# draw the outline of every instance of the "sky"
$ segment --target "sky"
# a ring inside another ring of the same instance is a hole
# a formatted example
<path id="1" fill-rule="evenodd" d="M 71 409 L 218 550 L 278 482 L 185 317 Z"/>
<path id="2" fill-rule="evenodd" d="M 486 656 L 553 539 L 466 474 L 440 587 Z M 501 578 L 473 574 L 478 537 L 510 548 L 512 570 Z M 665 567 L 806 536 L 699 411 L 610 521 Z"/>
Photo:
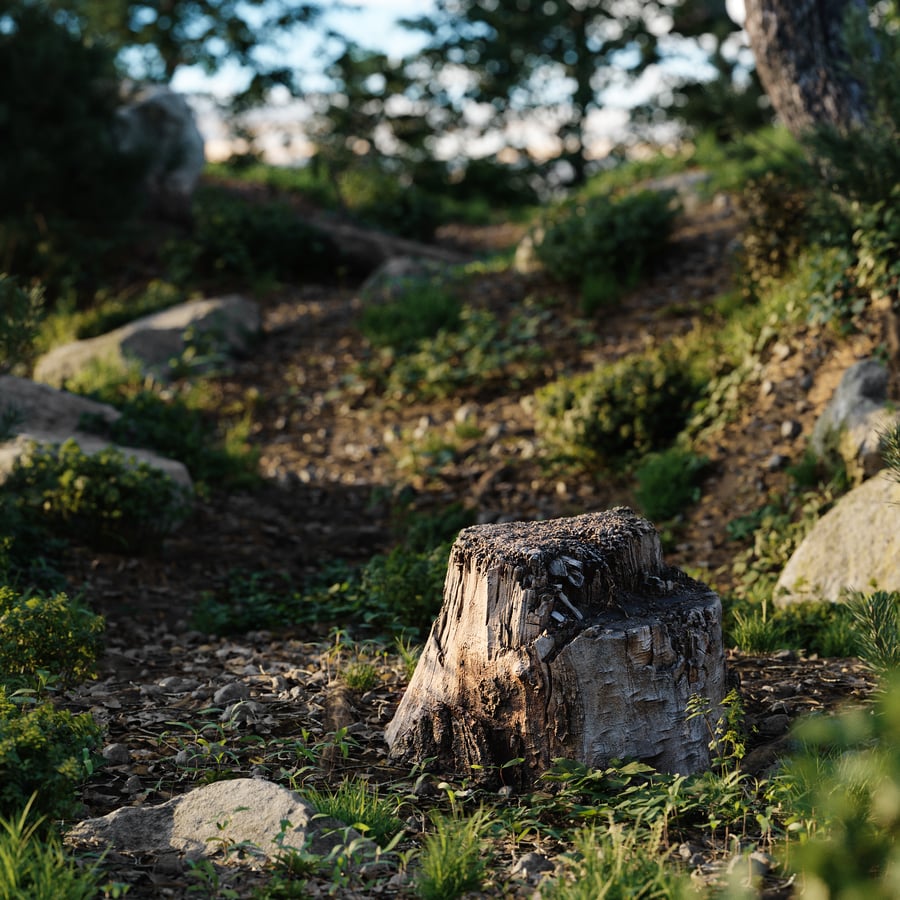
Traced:
<path id="1" fill-rule="evenodd" d="M 357 8 L 351 11 L 326 10 L 324 22 L 364 47 L 384 52 L 398 58 L 417 51 L 424 46 L 424 36 L 404 29 L 397 24 L 398 19 L 426 15 L 434 6 L 432 0 L 347 0 Z M 226 68 L 211 80 L 198 71 L 181 70 L 173 80 L 172 89 L 187 94 L 210 93 L 221 98 L 233 92 L 240 83 L 241 75 L 237 70 Z M 232 149 L 223 126 L 208 106 L 200 113 L 200 126 L 207 140 L 207 152 L 211 159 L 229 155 Z M 289 147 L 278 144 L 282 139 L 274 136 L 268 141 L 261 141 L 271 162 L 287 163 L 295 161 L 297 154 L 305 155 L 302 137 L 298 135 Z M 314 69 L 313 53 L 316 37 L 311 33 L 307 38 L 293 39 L 287 52 L 297 65 L 307 70 Z M 605 109 L 596 112 L 597 133 L 611 135 L 623 127 L 623 119 L 628 118 L 621 110 Z M 737 22 L 743 22 L 743 0 L 725 0 L 729 15 Z M 269 121 L 279 118 L 277 110 L 269 114 Z M 283 109 L 288 121 L 296 114 Z"/>

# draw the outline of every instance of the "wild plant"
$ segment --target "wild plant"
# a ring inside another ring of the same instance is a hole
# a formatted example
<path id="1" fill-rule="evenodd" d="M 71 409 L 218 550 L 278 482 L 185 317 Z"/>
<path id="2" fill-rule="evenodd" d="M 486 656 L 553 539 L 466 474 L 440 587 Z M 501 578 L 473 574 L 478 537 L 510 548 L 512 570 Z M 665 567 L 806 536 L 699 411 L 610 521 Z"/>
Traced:
<path id="1" fill-rule="evenodd" d="M 307 788 L 302 791 L 303 796 L 321 813 L 352 827 L 384 848 L 390 845 L 403 828 L 403 822 L 397 817 L 398 799 L 383 796 L 376 785 L 371 785 L 367 780 L 356 777 L 344 779 L 336 788 Z"/>
<path id="2" fill-rule="evenodd" d="M 416 889 L 421 900 L 455 900 L 467 892 L 478 891 L 483 888 L 491 857 L 486 846 L 486 838 L 491 819 L 490 813 L 482 807 L 466 818 L 455 807 L 451 816 L 435 812 L 431 818 L 431 831 L 425 836 L 419 858 L 419 868 L 416 878 Z"/>

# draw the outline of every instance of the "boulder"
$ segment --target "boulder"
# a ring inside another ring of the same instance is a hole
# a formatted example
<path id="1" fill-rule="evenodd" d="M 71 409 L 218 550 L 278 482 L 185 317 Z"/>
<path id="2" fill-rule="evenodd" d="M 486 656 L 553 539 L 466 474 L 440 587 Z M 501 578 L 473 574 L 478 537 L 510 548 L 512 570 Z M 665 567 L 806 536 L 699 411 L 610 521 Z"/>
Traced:
<path id="1" fill-rule="evenodd" d="M 885 472 L 881 472 L 841 498 L 837 504 L 819 520 L 788 561 L 776 585 L 774 599 L 778 605 L 804 600 L 838 601 L 846 590 L 900 590 L 900 483 Z"/>
<path id="2" fill-rule="evenodd" d="M 117 111 L 116 136 L 119 148 L 125 153 L 140 155 L 147 164 L 144 189 L 151 212 L 178 221 L 190 221 L 193 195 L 205 164 L 204 141 L 196 123 L 193 111 L 183 96 L 164 86 L 152 86 L 138 91 Z"/>
<path id="3" fill-rule="evenodd" d="M 384 261 L 360 286 L 358 294 L 363 303 L 395 301 L 412 287 L 418 287 L 435 281 L 440 282 L 448 280 L 452 275 L 450 268 L 447 264 L 434 260 L 416 256 L 397 256 Z"/>
<path id="4" fill-rule="evenodd" d="M 358 833 L 331 818 L 319 816 L 314 808 L 293 791 L 262 779 L 241 778 L 217 782 L 198 788 L 159 805 L 122 807 L 102 817 L 85 820 L 74 826 L 65 837 L 68 844 L 150 855 L 177 853 L 190 860 L 212 856 L 224 847 L 240 845 L 243 852 L 230 858 L 237 862 L 242 857 L 253 863 L 275 856 L 283 849 L 305 850 L 321 856 L 359 837 Z"/>
<path id="5" fill-rule="evenodd" d="M 34 380 L 59 387 L 92 363 L 106 363 L 120 368 L 136 362 L 143 372 L 161 380 L 171 377 L 173 363 L 178 361 L 192 345 L 201 357 L 217 358 L 224 354 L 237 356 L 248 351 L 251 340 L 260 332 L 261 322 L 258 304 L 239 295 L 191 301 L 133 321 L 106 334 L 56 347 L 37 361 L 34 371 Z"/>
<path id="6" fill-rule="evenodd" d="M 854 364 L 845 373 L 827 406 L 816 423 L 810 441 L 811 450 L 821 459 L 836 451 L 846 465 L 848 473 L 857 484 L 883 467 L 880 449 L 881 436 L 898 418 L 897 414 L 888 411 L 887 404 L 888 372 L 882 364 L 871 358 Z"/>
<path id="7" fill-rule="evenodd" d="M 119 412 L 111 406 L 11 375 L 0 376 L 0 415 L 9 415 L 8 430 L 10 434 L 7 440 L 0 442 L 0 483 L 33 441 L 42 444 L 60 444 L 70 438 L 74 439 L 85 453 L 92 454 L 110 446 L 110 442 L 80 429 L 81 416 L 97 416 L 110 424 L 120 417 Z M 176 483 L 191 491 L 192 480 L 184 464 L 142 448 L 120 447 L 124 455 L 163 471 Z"/>

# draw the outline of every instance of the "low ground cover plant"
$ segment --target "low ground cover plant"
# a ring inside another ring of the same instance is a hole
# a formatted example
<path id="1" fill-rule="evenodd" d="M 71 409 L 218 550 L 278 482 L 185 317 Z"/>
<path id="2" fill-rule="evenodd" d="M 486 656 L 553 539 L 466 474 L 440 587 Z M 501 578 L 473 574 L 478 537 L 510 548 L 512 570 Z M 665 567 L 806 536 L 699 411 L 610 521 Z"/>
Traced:
<path id="1" fill-rule="evenodd" d="M 57 447 L 34 444 L 19 458 L 5 483 L 21 514 L 51 532 L 83 541 L 96 547 L 139 552 L 153 549 L 187 512 L 188 502 L 184 491 L 162 472 L 143 463 L 129 462 L 121 451 L 111 447 L 92 455 L 85 454 L 74 440 L 70 439 Z"/>
<path id="2" fill-rule="evenodd" d="M 535 254 L 552 278 L 581 285 L 585 310 L 589 313 L 614 302 L 622 292 L 635 286 L 654 258 L 662 254 L 678 212 L 674 193 L 665 191 L 641 191 L 617 197 L 597 195 L 585 200 L 564 204 L 541 223 L 535 235 Z"/>
<path id="3" fill-rule="evenodd" d="M 535 428 L 541 440 L 549 451 L 565 458 L 588 465 L 615 468 L 634 461 L 650 452 L 664 450 L 673 442 L 687 422 L 692 406 L 700 395 L 700 386 L 672 348 L 665 346 L 600 365 L 590 372 L 563 377 L 538 390 L 535 395 Z"/>

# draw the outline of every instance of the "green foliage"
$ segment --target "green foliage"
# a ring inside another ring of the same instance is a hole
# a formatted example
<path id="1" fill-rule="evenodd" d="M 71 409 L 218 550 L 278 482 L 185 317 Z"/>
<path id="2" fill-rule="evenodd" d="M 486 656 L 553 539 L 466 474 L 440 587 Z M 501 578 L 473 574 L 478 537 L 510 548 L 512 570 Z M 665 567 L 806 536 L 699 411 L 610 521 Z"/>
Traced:
<path id="1" fill-rule="evenodd" d="M 429 630 L 440 608 L 450 545 L 444 544 L 425 551 L 415 551 L 401 544 L 388 553 L 374 556 L 358 571 L 346 570 L 335 580 L 326 577 L 327 586 L 307 592 L 303 599 L 305 604 L 312 605 L 319 620 L 352 623 L 354 629 L 362 627 L 367 633 L 393 635 L 404 633 L 417 637 Z"/>
<path id="2" fill-rule="evenodd" d="M 301 281 L 333 280 L 343 264 L 338 250 L 327 235 L 304 222 L 298 212 L 285 203 L 267 202 L 252 202 L 221 189 L 208 188 L 197 191 L 194 202 L 194 226 L 190 236 L 170 241 L 162 250 L 162 260 L 172 282 L 182 287 L 206 284 L 242 283 L 271 280 L 296 282 Z"/>
<path id="3" fill-rule="evenodd" d="M 377 787 L 360 778 L 345 779 L 336 789 L 305 789 L 302 795 L 320 812 L 356 829 L 383 847 L 390 843 L 404 825 L 397 816 L 397 802 L 380 795 Z"/>
<path id="4" fill-rule="evenodd" d="M 668 854 L 663 848 L 663 821 L 649 829 L 642 827 L 627 827 L 613 822 L 603 829 L 594 825 L 580 830 L 573 839 L 574 854 L 567 855 L 564 874 L 542 889 L 540 895 L 545 900 L 627 900 L 638 897 L 648 900 L 678 900 L 696 895 L 688 878 L 667 865 Z"/>
<path id="5" fill-rule="evenodd" d="M 889 474 L 896 480 L 900 481 L 900 421 L 890 426 L 881 437 L 881 453 Z"/>
<path id="6" fill-rule="evenodd" d="M 7 694 L 7 689 L 0 684 L 0 816 L 14 815 L 26 807 L 32 795 L 36 795 L 33 806 L 36 811 L 51 818 L 65 817 L 73 812 L 76 805 L 73 790 L 91 771 L 91 754 L 100 746 L 102 734 L 89 714 L 73 715 L 67 711 L 56 709 L 50 702 L 38 702 L 35 706 L 24 702 L 22 697 Z"/>
<path id="7" fill-rule="evenodd" d="M 810 239 L 807 195 L 797 181 L 780 172 L 768 172 L 746 183 L 740 195 L 740 202 L 746 216 L 741 229 L 740 265 L 751 286 L 759 286 L 788 272 Z"/>
<path id="8" fill-rule="evenodd" d="M 3 313 L 0 317 L 0 374 L 10 371 L 17 365 L 28 360 L 31 356 L 33 343 L 37 333 L 39 320 L 43 305 L 43 291 L 39 288 L 23 289 L 16 280 L 0 272 L 0 309 Z"/>
<path id="9" fill-rule="evenodd" d="M 103 619 L 63 593 L 47 596 L 39 594 L 23 595 L 3 585 L 0 589 L 0 682 L 8 684 L 34 681 L 42 670 L 48 671 L 64 685 L 90 676 L 102 645 Z"/>
<path id="10" fill-rule="evenodd" d="M 741 600 L 727 597 L 725 604 L 725 638 L 727 645 L 748 653 L 767 653 L 784 649 L 800 650 L 826 658 L 856 656 L 859 652 L 859 637 L 850 609 L 846 605 L 819 601 L 794 602 L 781 607 L 773 607 L 768 600 Z"/>
<path id="11" fill-rule="evenodd" d="M 671 347 L 666 346 L 597 366 L 592 372 L 560 378 L 536 392 L 535 428 L 542 440 L 550 450 L 573 460 L 613 467 L 621 466 L 652 451 L 662 449 L 672 442 L 685 425 L 692 406 L 699 396 L 700 387 Z"/>
<path id="12" fill-rule="evenodd" d="M 853 229 L 852 241 L 855 255 L 854 273 L 858 287 L 873 294 L 891 296 L 896 304 L 900 295 L 900 182 L 892 187 L 889 196 L 868 205 L 856 204 L 851 208 Z M 900 178 L 900 166 L 898 166 L 898 178 Z"/>
<path id="13" fill-rule="evenodd" d="M 155 548 L 176 523 L 186 514 L 187 502 L 184 491 L 166 475 L 142 462 L 134 466 L 120 451 L 111 447 L 91 456 L 85 454 L 73 439 L 57 447 L 33 445 L 18 460 L 4 486 L 15 498 L 16 506 L 26 518 L 58 534 L 83 541 L 94 547 L 136 552 Z"/>
<path id="14" fill-rule="evenodd" d="M 900 753 L 900 686 L 894 676 L 877 697 L 874 708 L 851 709 L 835 717 L 812 717 L 795 731 L 795 739 L 801 742 L 801 752 L 787 762 L 779 778 L 783 802 L 792 815 L 789 820 L 812 831 L 808 839 L 790 847 L 789 866 L 802 874 L 806 894 L 845 900 L 862 897 L 884 900 L 896 897 L 900 888 Z"/>
<path id="15" fill-rule="evenodd" d="M 217 422 L 211 413 L 200 406 L 203 402 L 202 390 L 174 393 L 170 390 L 163 391 L 160 385 L 149 385 L 145 379 L 127 377 L 121 380 L 112 379 L 101 388 L 90 392 L 92 397 L 117 407 L 122 415 L 112 424 L 101 418 L 85 418 L 80 425 L 86 429 L 103 435 L 110 440 L 124 446 L 148 448 L 185 463 L 197 487 L 202 488 L 212 485 L 229 488 L 245 487 L 256 483 L 258 453 L 242 439 L 243 423 L 229 425 L 226 421 Z"/>
<path id="16" fill-rule="evenodd" d="M 361 220 L 403 236 L 423 241 L 430 240 L 440 222 L 440 205 L 402 174 L 385 170 L 377 166 L 358 164 L 341 172 L 337 179 L 340 196 L 347 209 Z"/>
<path id="17" fill-rule="evenodd" d="M 634 473 L 637 483 L 635 494 L 638 505 L 645 516 L 654 521 L 664 521 L 680 515 L 700 498 L 699 482 L 708 466 L 709 460 L 690 451 L 677 447 L 673 447 L 665 451 L 646 456 L 637 466 Z"/>
<path id="18" fill-rule="evenodd" d="M 99 864 L 80 865 L 65 852 L 58 837 L 54 833 L 46 834 L 44 818 L 33 816 L 33 798 L 29 798 L 23 809 L 11 813 L 9 818 L 0 818 L 0 897 L 10 900 L 21 898 L 31 900 L 92 900 L 99 895 Z"/>
<path id="19" fill-rule="evenodd" d="M 544 353 L 537 338 L 549 313 L 538 311 L 515 314 L 505 323 L 490 311 L 464 306 L 459 313 L 459 323 L 456 329 L 443 328 L 432 338 L 421 339 L 411 352 L 398 355 L 388 348 L 359 370 L 363 377 L 382 385 L 385 397 L 408 403 L 411 399 L 430 400 L 461 396 L 466 391 L 476 392 L 488 386 L 502 383 L 512 386 L 520 385 L 533 376 Z"/>
<path id="20" fill-rule="evenodd" d="M 467 892 L 478 891 L 482 888 L 491 856 L 485 853 L 485 835 L 490 820 L 487 810 L 481 809 L 466 818 L 457 813 L 450 817 L 437 813 L 432 816 L 433 830 L 425 836 L 420 857 L 420 867 L 416 880 L 417 894 L 423 900 L 456 900 Z"/>
<path id="21" fill-rule="evenodd" d="M 122 155 L 115 146 L 115 110 L 118 104 L 117 79 L 112 58 L 102 42 L 90 42 L 51 14 L 44 3 L 18 2 L 4 5 L 4 28 L 0 34 L 0 123 L 4 136 L 0 153 L 0 266 L 13 274 L 41 278 L 50 293 L 56 294 L 65 283 L 81 284 L 90 277 L 108 242 L 119 238 L 112 231 L 136 209 L 144 165 L 143 160 Z"/>
<path id="22" fill-rule="evenodd" d="M 749 514 L 733 520 L 727 525 L 727 533 L 732 540 L 753 541 L 746 549 L 736 554 L 732 566 L 732 574 L 736 582 L 735 593 L 739 598 L 770 599 L 777 578 L 800 543 L 815 523 L 833 504 L 839 495 L 848 489 L 848 483 L 839 472 L 830 483 L 820 483 L 815 490 L 792 491 L 770 497 L 768 502 Z"/>
<path id="23" fill-rule="evenodd" d="M 867 594 L 854 590 L 848 596 L 847 600 L 858 642 L 858 655 L 876 672 L 884 677 L 900 669 L 900 592 L 877 591 Z"/>
<path id="24" fill-rule="evenodd" d="M 540 227 L 535 249 L 536 256 L 554 279 L 581 285 L 588 313 L 614 300 L 621 291 L 633 287 L 651 263 L 664 249 L 678 211 L 673 192 L 647 190 L 618 197 L 594 196 L 587 200 L 563 205 L 549 216 Z"/>
<path id="25" fill-rule="evenodd" d="M 396 297 L 388 302 L 369 305 L 363 310 L 360 326 L 363 333 L 375 347 L 390 347 L 394 352 L 399 354 L 409 352 L 421 341 L 432 338 L 443 329 L 451 333 L 459 326 L 461 309 L 459 301 L 453 293 L 441 285 L 433 282 L 423 282 L 410 285 L 401 289 Z"/>

